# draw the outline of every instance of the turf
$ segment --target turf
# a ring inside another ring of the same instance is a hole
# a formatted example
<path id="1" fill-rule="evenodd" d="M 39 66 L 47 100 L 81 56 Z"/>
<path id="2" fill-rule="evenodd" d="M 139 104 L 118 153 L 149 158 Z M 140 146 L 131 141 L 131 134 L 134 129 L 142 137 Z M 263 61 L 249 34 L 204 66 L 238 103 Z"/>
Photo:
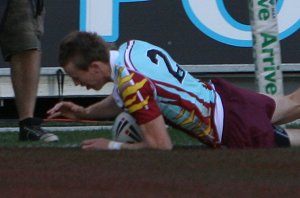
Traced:
<path id="1" fill-rule="evenodd" d="M 61 131 L 53 132 L 60 138 L 59 142 L 50 143 L 36 142 L 22 142 L 18 141 L 18 134 L 15 132 L 7 132 L 0 133 L 0 147 L 8 148 L 23 147 L 59 147 L 57 148 L 79 147 L 81 140 L 96 138 L 100 137 L 111 138 L 111 134 L 109 130 L 100 130 L 98 131 L 77 131 L 67 132 Z M 169 129 L 169 133 L 174 144 L 177 145 L 194 146 L 201 145 L 201 143 L 197 141 L 174 129 Z"/>

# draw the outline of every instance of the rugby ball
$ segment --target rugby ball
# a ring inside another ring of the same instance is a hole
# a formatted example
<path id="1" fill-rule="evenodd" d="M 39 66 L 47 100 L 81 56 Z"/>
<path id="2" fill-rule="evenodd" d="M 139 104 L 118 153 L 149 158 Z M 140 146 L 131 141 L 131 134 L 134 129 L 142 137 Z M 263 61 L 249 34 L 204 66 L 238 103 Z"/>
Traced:
<path id="1" fill-rule="evenodd" d="M 140 142 L 143 140 L 143 136 L 140 128 L 136 121 L 129 113 L 123 112 L 116 117 L 112 129 L 112 139 L 115 141 L 127 143 L 133 143 Z"/>

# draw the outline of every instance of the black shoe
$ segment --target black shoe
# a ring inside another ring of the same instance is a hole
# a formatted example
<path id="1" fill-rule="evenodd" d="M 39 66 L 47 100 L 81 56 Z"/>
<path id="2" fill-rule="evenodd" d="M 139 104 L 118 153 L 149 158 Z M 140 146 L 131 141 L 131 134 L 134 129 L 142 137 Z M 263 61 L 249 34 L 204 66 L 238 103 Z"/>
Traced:
<path id="1" fill-rule="evenodd" d="M 19 122 L 20 129 L 19 136 L 19 140 L 22 141 L 36 141 L 40 140 L 46 142 L 54 142 L 59 140 L 58 136 L 55 135 L 51 133 L 49 133 L 43 130 L 41 127 L 42 120 L 37 118 L 28 118 Z"/>

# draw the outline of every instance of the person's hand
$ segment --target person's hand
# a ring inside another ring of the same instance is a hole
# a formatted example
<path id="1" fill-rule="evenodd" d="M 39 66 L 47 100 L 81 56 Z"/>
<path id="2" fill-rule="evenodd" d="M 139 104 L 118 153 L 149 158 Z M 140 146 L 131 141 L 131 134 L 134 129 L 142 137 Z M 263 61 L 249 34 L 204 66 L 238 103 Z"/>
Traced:
<path id="1" fill-rule="evenodd" d="M 85 150 L 106 150 L 108 149 L 108 145 L 110 141 L 110 140 L 103 138 L 99 138 L 95 139 L 90 139 L 82 141 L 81 146 L 82 149 Z"/>
<path id="2" fill-rule="evenodd" d="M 76 104 L 72 102 L 65 102 L 63 101 L 56 104 L 56 105 L 47 111 L 48 116 L 49 114 L 48 118 L 52 118 L 61 116 L 72 119 L 79 119 L 81 115 L 83 115 L 85 111 L 85 108 Z"/>

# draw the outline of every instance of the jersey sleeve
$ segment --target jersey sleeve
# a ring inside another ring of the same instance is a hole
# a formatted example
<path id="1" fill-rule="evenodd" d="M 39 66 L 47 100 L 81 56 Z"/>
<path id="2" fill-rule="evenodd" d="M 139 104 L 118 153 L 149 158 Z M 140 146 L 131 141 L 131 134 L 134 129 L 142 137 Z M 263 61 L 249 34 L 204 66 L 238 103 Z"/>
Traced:
<path id="1" fill-rule="evenodd" d="M 118 74 L 117 83 L 120 97 L 124 104 L 125 109 L 127 109 L 130 114 L 135 118 L 138 124 L 143 124 L 148 122 L 152 120 L 161 115 L 161 112 L 155 98 L 156 98 L 156 92 L 155 88 L 149 79 L 143 75 L 135 71 L 128 70 L 124 67 L 120 67 L 118 70 L 119 76 Z"/>

